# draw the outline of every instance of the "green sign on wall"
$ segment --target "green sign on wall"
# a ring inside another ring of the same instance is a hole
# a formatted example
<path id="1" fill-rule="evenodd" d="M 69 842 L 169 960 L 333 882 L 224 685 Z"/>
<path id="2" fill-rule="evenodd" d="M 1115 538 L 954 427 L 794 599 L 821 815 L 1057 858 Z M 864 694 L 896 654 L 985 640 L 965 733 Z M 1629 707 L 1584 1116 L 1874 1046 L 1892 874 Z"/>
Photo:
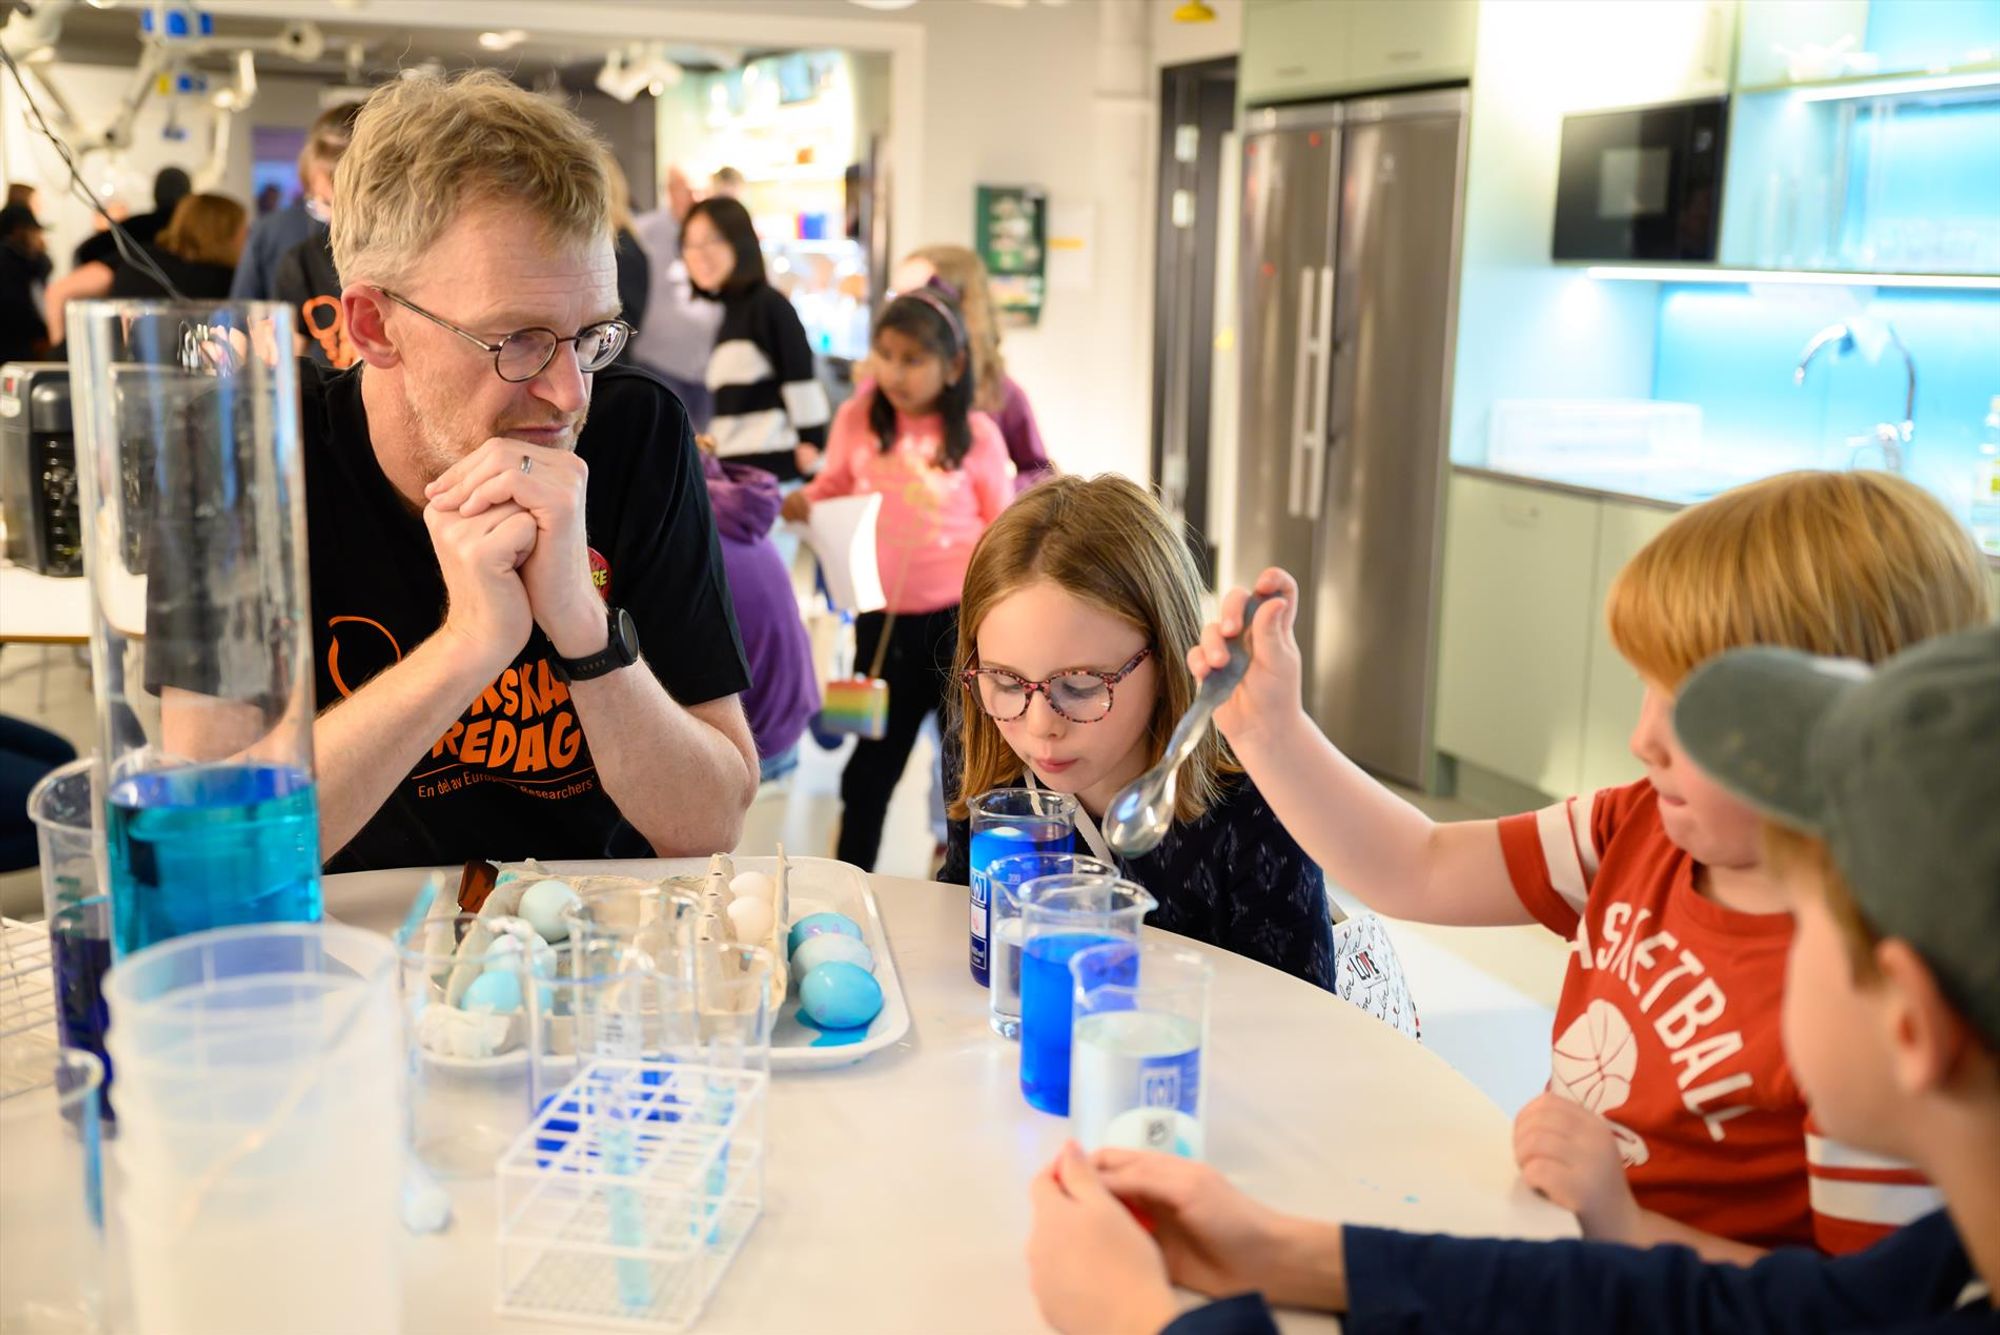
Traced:
<path id="1" fill-rule="evenodd" d="M 976 247 L 989 272 L 991 292 L 999 322 L 1013 326 L 1032 326 L 1038 323 L 1043 303 L 1047 246 L 1046 192 L 1038 188 L 980 185 L 976 191 Z"/>

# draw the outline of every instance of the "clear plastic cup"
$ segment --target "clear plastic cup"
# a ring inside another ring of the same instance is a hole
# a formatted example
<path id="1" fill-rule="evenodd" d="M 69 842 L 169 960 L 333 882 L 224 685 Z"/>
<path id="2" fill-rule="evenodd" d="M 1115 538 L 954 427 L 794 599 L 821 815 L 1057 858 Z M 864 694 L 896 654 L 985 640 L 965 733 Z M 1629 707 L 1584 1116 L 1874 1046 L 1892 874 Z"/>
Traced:
<path id="1" fill-rule="evenodd" d="M 118 1209 L 131 1263 L 134 1315 L 139 1331 L 394 1331 L 400 1326 L 400 1201 L 405 1133 L 403 1045 L 396 1004 L 397 950 L 385 937 L 336 924 L 269 924 L 190 934 L 138 951 L 116 965 L 109 976 L 110 1050 L 118 1064 L 121 1129 L 117 1154 L 125 1178 Z"/>
<path id="2" fill-rule="evenodd" d="M 1036 1109 L 1062 1116 L 1068 1114 L 1073 981 L 1067 964 L 1075 954 L 1090 947 L 1136 939 L 1146 914 L 1158 906 L 1155 898 L 1138 883 L 1109 876 L 1071 874 L 1039 878 L 1024 885 L 1020 892 L 1023 928 L 1021 1061 L 1020 1080 L 1024 1096 Z"/>
<path id="3" fill-rule="evenodd" d="M 1077 800 L 1072 796 L 1046 790 L 1008 787 L 989 790 L 969 800 L 969 853 L 970 966 L 974 980 L 982 986 L 989 986 L 990 889 L 988 870 L 991 863 L 1006 856 L 1034 852 L 1065 852 L 1072 846 Z"/>
<path id="4" fill-rule="evenodd" d="M 563 1081 L 537 1078 L 537 1066 L 554 1045 L 549 1034 L 556 998 L 552 984 L 566 961 L 521 918 L 461 913 L 427 919 L 399 950 L 399 982 L 407 1050 L 411 1148 L 423 1165 L 440 1179 L 490 1175 L 496 1160 L 535 1116 L 538 1092 L 553 1092 Z"/>
<path id="5" fill-rule="evenodd" d="M 1069 1099 L 1072 1134 L 1088 1152 L 1108 1146 L 1156 1151 L 1199 1160 L 1205 1154 L 1207 1002 L 1214 969 L 1200 954 L 1182 947 L 1152 942 L 1122 941 L 1081 950 L 1070 959 L 1074 1011 Z"/>
<path id="6" fill-rule="evenodd" d="M 1021 1023 L 1020 989 L 1023 930 L 1019 892 L 1028 881 L 1051 875 L 1074 874 L 1116 877 L 1118 868 L 1087 855 L 1058 852 L 1017 854 L 993 861 L 987 868 L 990 895 L 989 972 L 989 1027 L 1009 1040 L 1019 1038 Z"/>
<path id="7" fill-rule="evenodd" d="M 46 774 L 28 794 L 28 814 L 36 826 L 45 918 L 52 920 L 60 907 L 92 898 L 100 892 L 100 875 L 94 826 L 94 758 L 84 757 L 66 764 Z"/>
<path id="8" fill-rule="evenodd" d="M 574 991 L 575 1054 L 637 1060 L 686 1049 L 695 1040 L 696 930 L 701 910 L 699 901 L 688 892 L 662 885 L 608 887 L 586 892 L 564 910 Z"/>
<path id="9" fill-rule="evenodd" d="M 99 1109 L 103 1069 L 92 1053 L 16 1043 L 0 1049 L 9 1069 L 0 1080 L 0 1088 L 24 1088 L 24 1092 L 0 1099 L 0 1182 L 5 1182 L 8 1221 L 0 1230 L 0 1330 L 83 1332 L 107 1331 L 118 1284 L 108 1262 L 104 1233 Z M 20 1212 L 32 1201 L 32 1218 Z"/>

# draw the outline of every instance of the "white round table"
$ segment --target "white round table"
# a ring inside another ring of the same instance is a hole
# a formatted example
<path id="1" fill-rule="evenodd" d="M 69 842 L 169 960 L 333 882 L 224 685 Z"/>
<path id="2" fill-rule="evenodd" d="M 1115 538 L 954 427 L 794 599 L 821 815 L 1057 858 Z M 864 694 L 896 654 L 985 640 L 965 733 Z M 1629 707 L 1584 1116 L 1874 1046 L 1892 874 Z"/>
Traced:
<path id="1" fill-rule="evenodd" d="M 703 1332 L 1001 1333 L 1042 1329 L 1026 1282 L 1027 1184 L 1066 1138 L 1067 1121 L 1032 1110 L 1017 1088 L 1018 1048 L 987 1028 L 987 995 L 968 975 L 965 889 L 899 878 L 871 877 L 913 1021 L 906 1039 L 851 1068 L 776 1075 L 771 1086 L 764 1213 L 697 1326 Z M 1418 1230 L 1533 1238 L 1575 1235 L 1573 1219 L 1520 1186 L 1511 1157 L 1508 1118 L 1437 1056 L 1327 992 L 1237 955 L 1196 945 L 1215 965 L 1210 1046 L 1209 1158 L 1242 1188 L 1284 1210 Z M 495 1189 L 491 1180 L 451 1184 L 456 1220 L 447 1232 L 406 1243 L 405 1329 L 415 1335 L 562 1329 L 495 1314 Z M 327 877 L 324 890 L 328 914 L 355 925 L 391 931 L 415 895 L 423 873 L 402 871 Z M 1330 1320 L 1288 1315 L 1287 1330 L 1332 1329 Z"/>
<path id="2" fill-rule="evenodd" d="M 0 642 L 39 644 L 88 644 L 92 611 L 88 581 L 80 577 L 51 577 L 5 562 L 0 562 Z"/>

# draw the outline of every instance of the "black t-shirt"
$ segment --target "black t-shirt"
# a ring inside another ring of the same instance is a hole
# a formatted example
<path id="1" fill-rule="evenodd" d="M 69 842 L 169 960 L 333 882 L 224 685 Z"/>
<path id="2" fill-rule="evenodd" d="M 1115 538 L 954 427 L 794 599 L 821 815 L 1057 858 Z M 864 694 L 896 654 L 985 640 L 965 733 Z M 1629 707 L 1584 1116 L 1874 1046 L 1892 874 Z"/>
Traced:
<path id="1" fill-rule="evenodd" d="M 345 329 L 344 314 L 340 301 L 341 284 L 332 259 L 327 233 L 322 229 L 281 256 L 273 272 L 273 298 L 294 306 L 301 336 L 307 340 L 307 352 L 318 365 L 338 370 L 352 366 L 359 357 Z"/>
<path id="2" fill-rule="evenodd" d="M 73 267 L 80 267 L 86 263 L 99 262 L 117 270 L 124 262 L 109 228 L 92 234 L 78 245 L 73 255 Z M 150 246 L 171 219 L 171 210 L 154 210 L 127 218 L 121 226 L 131 241 L 141 247 Z"/>
<path id="3" fill-rule="evenodd" d="M 233 266 L 186 260 L 154 245 L 144 248 L 152 261 L 184 297 L 196 300 L 219 300 L 227 298 L 234 271 Z M 115 269 L 110 295 L 114 298 L 165 298 L 168 292 L 151 274 L 138 267 L 120 263 Z"/>
<path id="4" fill-rule="evenodd" d="M 328 871 L 459 863 L 473 859 L 648 857 L 652 852 L 603 790 L 573 703 L 552 668 L 553 650 L 538 627 L 515 660 L 423 755 L 361 832 L 326 863 Z M 644 370 L 615 366 L 597 373 L 579 452 L 590 467 L 585 520 L 593 567 L 608 603 L 629 610 L 636 624 L 645 661 L 675 700 L 687 707 L 741 692 L 749 681 L 702 473 L 683 407 L 666 385 Z M 336 374 L 300 362 L 316 687 L 321 710 L 337 704 L 419 645 L 442 625 L 446 592 L 425 525 L 383 475 L 369 442 L 358 369 Z M 656 762 L 671 773 L 677 757 L 662 754 Z"/>
<path id="5" fill-rule="evenodd" d="M 1148 925 L 1227 949 L 1331 990 L 1335 987 L 1335 951 L 1322 871 L 1298 845 L 1246 774 L 1225 779 L 1221 798 L 1193 823 L 1174 822 L 1157 847 L 1140 857 L 1116 859 L 1122 875 L 1148 888 L 1160 905 L 1145 919 Z M 958 885 L 969 882 L 969 834 L 966 821 L 951 821 L 940 880 Z M 1088 852 L 1079 836 L 1076 851 Z"/>

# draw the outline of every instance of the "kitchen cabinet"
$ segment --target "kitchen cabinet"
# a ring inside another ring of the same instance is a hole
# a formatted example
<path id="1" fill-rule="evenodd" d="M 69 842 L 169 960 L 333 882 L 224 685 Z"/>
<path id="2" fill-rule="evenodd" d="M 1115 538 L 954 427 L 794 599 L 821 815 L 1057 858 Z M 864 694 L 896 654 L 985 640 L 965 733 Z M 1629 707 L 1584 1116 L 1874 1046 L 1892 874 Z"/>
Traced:
<path id="1" fill-rule="evenodd" d="M 1469 78 L 1472 69 L 1478 6 L 1457 0 L 1432 0 L 1428 3 L 1391 2 L 1350 5 L 1351 17 L 1349 76 L 1353 87 L 1396 87 Z"/>
<path id="2" fill-rule="evenodd" d="M 1601 505 L 1594 564 L 1589 653 L 1586 669 L 1581 767 L 1573 790 L 1580 793 L 1631 782 L 1642 777 L 1642 768 L 1627 745 L 1644 691 L 1639 677 L 1612 644 L 1604 611 L 1611 585 L 1624 565 L 1675 517 L 1671 511 L 1604 500 Z"/>
<path id="3" fill-rule="evenodd" d="M 1244 12 L 1244 36 L 1239 68 L 1239 92 L 1248 105 L 1350 94 L 1467 79 L 1471 76 L 1477 20 L 1477 0 L 1249 0 Z"/>
<path id="4" fill-rule="evenodd" d="M 1246 105 L 1287 100 L 1331 92 L 1347 80 L 1351 5 L 1320 0 L 1250 0 L 1244 10 L 1242 51 L 1239 63 L 1239 90 Z"/>
<path id="5" fill-rule="evenodd" d="M 1566 794 L 1575 790 L 1583 758 L 1583 724 L 1592 636 L 1591 605 L 1597 586 L 1595 560 L 1601 505 L 1600 501 L 1462 475 L 1452 477 L 1447 499 L 1435 741 L 1438 750 L 1546 793 Z"/>

